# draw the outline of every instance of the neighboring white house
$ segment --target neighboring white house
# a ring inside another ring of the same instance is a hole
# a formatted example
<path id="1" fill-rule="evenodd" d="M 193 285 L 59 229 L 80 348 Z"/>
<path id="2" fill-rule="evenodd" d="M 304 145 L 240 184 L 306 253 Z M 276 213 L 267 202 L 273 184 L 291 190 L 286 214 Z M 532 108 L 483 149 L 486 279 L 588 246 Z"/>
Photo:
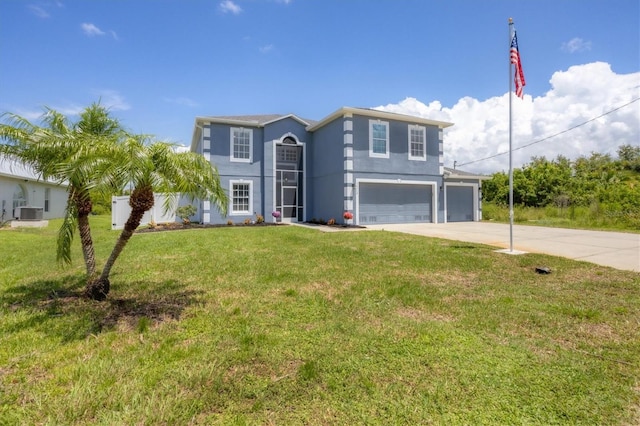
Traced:
<path id="1" fill-rule="evenodd" d="M 53 182 L 44 180 L 23 164 L 9 158 L 0 156 L 0 212 L 1 222 L 18 218 L 20 214 L 20 207 L 33 207 L 42 209 L 42 219 L 63 218 L 67 199 L 67 185 L 60 185 Z"/>

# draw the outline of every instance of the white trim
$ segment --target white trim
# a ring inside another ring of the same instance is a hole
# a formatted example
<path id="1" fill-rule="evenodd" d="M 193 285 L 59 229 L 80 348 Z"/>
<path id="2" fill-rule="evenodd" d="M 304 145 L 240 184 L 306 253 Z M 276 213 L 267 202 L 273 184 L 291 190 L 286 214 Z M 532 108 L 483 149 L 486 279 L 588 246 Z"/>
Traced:
<path id="1" fill-rule="evenodd" d="M 360 178 L 356 179 L 354 199 L 355 201 L 355 205 L 354 220 L 356 225 L 359 225 L 360 205 L 360 183 L 378 183 L 385 184 L 408 185 L 413 185 L 432 186 L 432 223 L 437 224 L 438 222 L 438 182 L 434 181 L 421 181 L 397 179 L 375 179 Z"/>
<path id="2" fill-rule="evenodd" d="M 252 163 L 253 151 L 253 129 L 249 128 L 239 127 L 230 127 L 230 161 L 233 162 Z M 234 146 L 235 136 L 234 134 L 236 131 L 241 132 L 245 132 L 245 131 L 249 132 L 249 158 L 238 158 L 234 157 Z"/>
<path id="3" fill-rule="evenodd" d="M 353 134 L 349 133 L 345 133 L 347 134 L 344 134 L 343 141 L 345 145 L 349 145 L 353 144 Z"/>
<path id="4" fill-rule="evenodd" d="M 352 159 L 348 159 L 344 161 L 344 170 L 347 171 L 353 171 L 353 161 Z"/>
<path id="5" fill-rule="evenodd" d="M 292 144 L 284 144 L 284 139 L 289 138 L 293 139 L 295 141 L 296 145 L 301 145 L 301 143 L 296 135 L 291 132 L 288 132 L 279 138 L 279 140 L 275 141 L 277 144 L 290 145 Z"/>
<path id="6" fill-rule="evenodd" d="M 344 157 L 347 158 L 353 158 L 353 148 L 351 147 L 345 147 L 344 150 Z"/>
<path id="7" fill-rule="evenodd" d="M 425 126 L 415 125 L 408 125 L 408 129 L 407 133 L 408 137 L 408 159 L 414 161 L 426 161 L 427 157 L 427 134 Z M 421 156 L 413 156 L 411 152 L 412 148 L 412 144 L 411 135 L 412 130 L 422 131 L 423 155 Z"/>
<path id="8" fill-rule="evenodd" d="M 346 172 L 344 176 L 344 183 L 347 184 L 353 184 L 353 173 L 351 172 Z"/>
<path id="9" fill-rule="evenodd" d="M 384 158 L 388 159 L 389 157 L 390 142 L 389 139 L 389 122 L 377 120 L 369 120 L 369 157 L 376 158 Z M 386 139 L 385 152 L 384 154 L 378 153 L 373 153 L 373 124 L 378 125 L 385 125 L 386 131 Z"/>
<path id="10" fill-rule="evenodd" d="M 452 186 L 465 187 L 469 186 L 473 187 L 473 221 L 479 221 L 479 185 L 476 183 L 465 183 L 461 182 L 457 183 L 449 183 L 445 181 L 444 184 L 444 223 L 447 223 L 447 187 Z"/>
<path id="11" fill-rule="evenodd" d="M 253 214 L 253 180 L 238 179 L 236 180 L 229 180 L 229 196 L 230 194 L 229 216 L 249 215 Z M 236 211 L 233 208 L 233 197 L 234 199 L 233 191 L 233 187 L 237 184 L 247 184 L 249 187 L 249 195 L 248 210 Z"/>
<path id="12" fill-rule="evenodd" d="M 353 121 L 349 118 L 350 119 L 345 119 L 345 121 L 343 123 L 343 131 L 347 132 L 348 131 L 353 131 Z"/>
<path id="13" fill-rule="evenodd" d="M 289 114 L 287 115 L 281 116 L 269 121 L 264 122 L 259 125 L 262 127 L 264 127 L 268 125 L 285 119 L 290 118 L 296 121 L 305 126 L 309 126 L 311 124 L 299 117 L 294 114 Z"/>
<path id="14" fill-rule="evenodd" d="M 210 127 L 206 126 L 207 127 L 203 127 L 203 137 L 208 138 L 210 138 Z"/>

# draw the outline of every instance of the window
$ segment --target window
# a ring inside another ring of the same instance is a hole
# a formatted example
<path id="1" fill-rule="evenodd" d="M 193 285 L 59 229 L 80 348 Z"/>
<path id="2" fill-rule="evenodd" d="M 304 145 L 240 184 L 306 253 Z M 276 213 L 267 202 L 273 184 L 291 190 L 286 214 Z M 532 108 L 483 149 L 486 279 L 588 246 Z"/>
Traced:
<path id="1" fill-rule="evenodd" d="M 369 133 L 369 142 L 370 140 L 369 153 L 370 157 L 389 158 L 389 126 L 387 122 L 382 122 L 378 120 L 370 120 Z"/>
<path id="2" fill-rule="evenodd" d="M 252 214 L 252 182 L 238 181 L 230 181 L 231 203 L 230 215 Z"/>
<path id="3" fill-rule="evenodd" d="M 231 143 L 230 151 L 231 153 L 230 160 L 238 162 L 252 162 L 252 139 L 253 133 L 251 129 L 237 128 L 231 128 L 231 137 L 230 135 Z"/>
<path id="4" fill-rule="evenodd" d="M 410 125 L 408 129 L 408 158 L 411 160 L 419 160 L 426 161 L 426 128 L 422 126 Z"/>
<path id="5" fill-rule="evenodd" d="M 45 188 L 44 197 L 44 212 L 49 212 L 50 204 L 50 188 Z"/>
<path id="6" fill-rule="evenodd" d="M 26 190 L 19 184 L 15 186 L 13 196 L 13 210 L 17 207 L 25 206 L 27 205 Z"/>

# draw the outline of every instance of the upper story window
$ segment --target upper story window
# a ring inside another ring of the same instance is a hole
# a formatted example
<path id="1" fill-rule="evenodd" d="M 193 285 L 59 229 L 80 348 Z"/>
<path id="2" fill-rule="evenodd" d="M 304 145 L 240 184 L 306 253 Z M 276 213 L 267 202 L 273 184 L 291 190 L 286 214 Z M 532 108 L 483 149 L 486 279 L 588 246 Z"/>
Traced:
<path id="1" fill-rule="evenodd" d="M 426 128 L 422 126 L 414 125 L 409 125 L 408 130 L 408 156 L 409 160 L 417 160 L 426 161 Z"/>
<path id="2" fill-rule="evenodd" d="M 230 151 L 231 152 L 230 159 L 231 161 L 242 162 L 252 162 L 252 151 L 253 133 L 251 129 L 237 128 L 231 128 L 230 133 L 231 133 L 230 138 L 231 142 Z"/>
<path id="3" fill-rule="evenodd" d="M 389 123 L 376 120 L 369 120 L 369 153 L 370 157 L 385 158 L 389 158 Z"/>

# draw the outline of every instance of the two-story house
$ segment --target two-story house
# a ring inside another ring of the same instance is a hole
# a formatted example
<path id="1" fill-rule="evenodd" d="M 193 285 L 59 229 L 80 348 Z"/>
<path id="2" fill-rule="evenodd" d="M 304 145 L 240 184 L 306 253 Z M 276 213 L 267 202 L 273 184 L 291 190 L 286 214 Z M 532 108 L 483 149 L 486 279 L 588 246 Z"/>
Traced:
<path id="1" fill-rule="evenodd" d="M 446 172 L 443 166 L 443 129 L 452 125 L 451 123 L 368 109 L 343 107 L 319 121 L 304 119 L 292 114 L 282 115 L 197 117 L 190 150 L 202 154 L 218 169 L 222 185 L 229 190 L 229 212 L 223 218 L 210 202 L 201 200 L 197 219 L 204 223 L 224 223 L 230 220 L 237 223 L 260 214 L 269 220 L 273 211 L 278 211 L 282 222 L 297 222 L 334 219 L 341 224 L 344 211 L 353 213 L 353 223 L 362 225 L 389 223 L 428 222 L 438 223 L 450 220 L 480 220 L 479 181 L 477 176 Z M 448 178 L 451 178 L 451 202 L 447 202 Z"/>

